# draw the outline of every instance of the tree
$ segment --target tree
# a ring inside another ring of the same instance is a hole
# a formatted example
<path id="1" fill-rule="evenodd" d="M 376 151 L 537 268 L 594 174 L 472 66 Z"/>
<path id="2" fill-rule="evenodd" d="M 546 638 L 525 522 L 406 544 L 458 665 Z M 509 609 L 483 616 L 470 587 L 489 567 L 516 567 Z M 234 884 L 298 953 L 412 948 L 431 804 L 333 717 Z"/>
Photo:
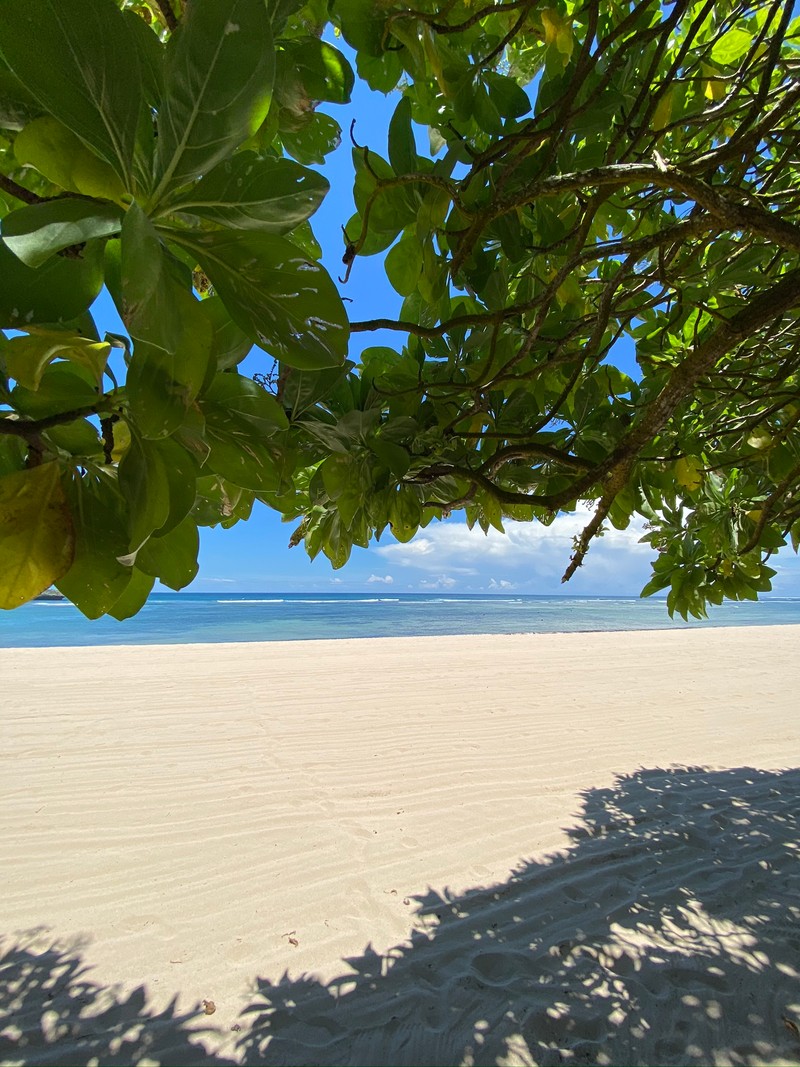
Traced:
<path id="1" fill-rule="evenodd" d="M 0 603 L 14 607 L 53 582 L 89 616 L 137 612 L 157 579 L 179 589 L 195 576 L 199 525 L 246 520 L 256 499 L 299 521 L 292 540 L 342 566 L 352 549 L 389 528 L 400 541 L 458 508 L 486 530 L 508 518 L 546 522 L 585 499 L 596 505 L 563 577 L 570 578 L 606 522 L 625 528 L 634 513 L 645 517 L 656 557 L 645 595 L 669 587 L 668 610 L 701 615 L 707 602 L 755 597 L 770 587 L 769 555 L 800 538 L 800 385 L 798 381 L 800 28 L 791 0 L 678 0 L 667 7 L 656 0 L 421 0 L 307 0 L 109 0 L 0 0 L 0 194 L 3 199 L 0 387 Z M 353 137 L 355 215 L 345 226 L 347 272 L 383 251 L 388 278 L 404 300 L 398 321 L 349 322 L 335 284 L 317 262 L 319 252 L 308 221 L 328 188 L 315 169 L 339 139 L 339 125 L 314 105 L 348 101 L 355 76 L 330 27 L 355 50 L 357 75 L 376 92 L 396 94 L 387 159 Z M 103 283 L 110 289 L 130 336 L 99 338 L 88 310 Z M 402 347 L 368 347 L 357 366 L 346 358 L 349 334 L 394 330 Z M 266 352 L 264 374 L 251 379 L 236 370 L 253 342 Z M 412 122 L 429 128 L 431 157 L 418 155 Z M 619 371 L 619 356 L 636 350 L 637 380 Z"/>

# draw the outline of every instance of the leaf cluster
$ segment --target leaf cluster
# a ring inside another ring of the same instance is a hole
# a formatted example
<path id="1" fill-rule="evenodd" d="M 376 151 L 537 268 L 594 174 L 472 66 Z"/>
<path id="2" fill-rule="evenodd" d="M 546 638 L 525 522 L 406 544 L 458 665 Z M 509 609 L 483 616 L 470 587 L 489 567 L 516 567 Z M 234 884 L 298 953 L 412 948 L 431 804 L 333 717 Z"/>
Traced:
<path id="1" fill-rule="evenodd" d="M 198 523 L 230 525 L 248 516 L 257 498 L 299 523 L 292 540 L 340 565 L 387 528 L 400 540 L 457 509 L 487 531 L 509 519 L 545 521 L 587 499 L 596 505 L 563 576 L 569 579 L 603 529 L 643 517 L 656 562 L 645 594 L 666 590 L 669 611 L 697 615 L 724 598 L 753 598 L 770 587 L 769 557 L 787 542 L 800 543 L 800 397 L 796 308 L 800 303 L 800 25 L 789 2 L 614 0 L 429 0 L 189 1 L 0 0 L 0 195 L 3 199 L 0 312 L 0 512 L 4 557 L 18 561 L 0 573 L 0 601 L 12 607 L 53 581 L 88 614 L 131 614 L 158 579 L 178 589 L 195 574 Z M 314 105 L 347 103 L 356 77 L 393 100 L 387 155 L 353 141 L 355 213 L 345 226 L 348 274 L 376 255 L 403 302 L 398 319 L 349 322 L 337 290 L 321 265 L 308 221 L 328 188 L 314 169 L 339 140 L 339 125 Z M 118 305 L 128 336 L 99 338 L 88 309 L 104 283 Z M 238 369 L 253 343 L 278 362 L 268 390 Z M 346 361 L 348 334 L 393 330 L 399 345 L 366 348 L 358 364 Z M 337 33 L 354 50 L 356 73 L 333 43 Z M 419 151 L 419 129 L 428 131 L 429 152 Z"/>

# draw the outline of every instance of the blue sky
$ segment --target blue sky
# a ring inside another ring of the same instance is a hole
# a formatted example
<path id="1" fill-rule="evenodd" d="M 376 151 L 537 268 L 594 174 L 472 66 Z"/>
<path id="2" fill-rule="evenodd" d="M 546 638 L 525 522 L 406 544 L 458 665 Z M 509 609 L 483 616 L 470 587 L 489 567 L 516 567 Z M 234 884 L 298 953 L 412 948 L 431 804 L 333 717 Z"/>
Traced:
<path id="1" fill-rule="evenodd" d="M 559 516 L 547 529 L 537 524 L 507 523 L 505 537 L 492 529 L 487 537 L 478 527 L 470 531 L 461 518 L 431 524 L 406 545 L 397 543 L 388 532 L 367 550 L 355 548 L 347 566 L 335 572 L 323 556 L 310 562 L 302 547 L 288 549 L 288 541 L 295 524 L 284 524 L 276 513 L 257 503 L 250 520 L 229 530 L 201 529 L 200 572 L 191 591 L 359 592 L 391 588 L 395 593 L 431 591 L 588 595 L 637 595 L 649 579 L 651 550 L 638 542 L 644 531 L 641 519 L 624 531 L 611 530 L 593 545 L 583 566 L 566 587 L 559 583 L 571 553 L 572 539 L 588 521 L 589 510 Z M 374 93 L 357 80 L 350 106 L 325 108 L 343 127 L 342 143 L 322 168 L 332 189 L 311 223 L 323 250 L 323 263 L 335 280 L 343 273 L 341 258 L 344 249 L 341 228 L 353 214 L 351 145 L 348 134 L 351 119 L 356 118 L 355 139 L 386 156 L 388 123 L 399 96 Z M 379 268 L 381 256 L 356 259 L 348 284 L 339 286 L 352 320 L 396 316 L 402 302 Z M 800 596 L 800 561 L 789 551 L 772 564 L 780 569 L 774 593 L 785 596 Z M 100 330 L 123 331 L 110 299 L 103 293 L 93 309 Z M 353 336 L 350 357 L 372 344 L 402 344 L 402 335 L 385 333 Z M 272 360 L 255 348 L 244 366 L 248 373 L 271 368 Z M 419 129 L 419 151 L 427 151 L 427 135 Z M 348 54 L 350 50 L 340 41 L 332 41 Z"/>

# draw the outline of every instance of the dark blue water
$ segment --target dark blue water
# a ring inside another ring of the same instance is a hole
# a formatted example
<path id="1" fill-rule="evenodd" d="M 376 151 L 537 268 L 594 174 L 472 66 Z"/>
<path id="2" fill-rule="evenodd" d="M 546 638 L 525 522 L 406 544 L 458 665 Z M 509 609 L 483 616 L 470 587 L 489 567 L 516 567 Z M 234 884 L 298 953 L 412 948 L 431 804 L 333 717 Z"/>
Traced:
<path id="1" fill-rule="evenodd" d="M 416 594 L 377 597 L 361 594 L 209 594 L 155 594 L 137 616 L 122 623 L 106 618 L 89 622 L 68 602 L 37 601 L 10 612 L 0 612 L 0 647 L 22 647 L 300 640 L 314 639 L 549 632 L 606 631 L 708 626 L 766 625 L 800 623 L 800 599 L 773 598 L 756 603 L 728 603 L 712 609 L 708 621 L 686 623 L 669 619 L 663 599 Z"/>

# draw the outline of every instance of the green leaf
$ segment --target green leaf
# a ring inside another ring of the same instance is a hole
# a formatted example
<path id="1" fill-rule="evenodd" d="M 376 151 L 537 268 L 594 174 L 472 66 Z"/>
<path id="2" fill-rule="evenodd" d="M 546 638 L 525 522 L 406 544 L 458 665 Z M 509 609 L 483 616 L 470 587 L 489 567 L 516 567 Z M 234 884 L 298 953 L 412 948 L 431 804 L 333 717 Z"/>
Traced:
<path id="1" fill-rule="evenodd" d="M 236 367 L 247 355 L 253 347 L 253 342 L 232 320 L 220 297 L 211 295 L 200 302 L 200 310 L 209 321 L 212 329 L 212 341 L 211 345 L 212 359 L 215 368 L 220 371 Z"/>
<path id="2" fill-rule="evenodd" d="M 342 33 L 345 39 L 357 52 L 376 57 L 381 56 L 383 49 L 383 38 L 386 26 L 386 17 L 383 4 L 378 0 L 339 0 L 334 6 L 334 11 L 340 17 Z"/>
<path id="3" fill-rule="evenodd" d="M 98 400 L 98 391 L 94 375 L 84 367 L 72 363 L 59 361 L 52 364 L 44 370 L 37 391 L 29 390 L 18 384 L 12 391 L 11 398 L 13 406 L 21 413 L 30 418 L 42 418 L 55 414 L 93 406 Z"/>
<path id="4" fill-rule="evenodd" d="M 411 121 L 411 100 L 404 95 L 399 102 L 395 110 L 389 125 L 388 140 L 389 160 L 393 169 L 397 175 L 412 173 L 418 170 L 418 161 L 414 136 Z"/>
<path id="5" fill-rule="evenodd" d="M 137 49 L 142 77 L 142 92 L 145 100 L 150 107 L 157 109 L 164 94 L 165 63 L 164 58 L 165 49 L 154 30 L 133 10 L 127 9 L 122 12 L 128 26 L 130 35 Z"/>
<path id="6" fill-rule="evenodd" d="M 108 612 L 125 590 L 131 578 L 131 568 L 123 566 L 117 559 L 128 549 L 128 539 L 123 502 L 115 479 L 108 475 L 81 477 L 75 474 L 66 486 L 75 528 L 76 548 L 74 561 L 71 567 L 56 583 L 58 589 L 90 619 L 95 619 Z"/>
<path id="7" fill-rule="evenodd" d="M 166 520 L 155 531 L 156 536 L 163 536 L 179 525 L 191 511 L 195 504 L 197 492 L 197 480 L 200 473 L 199 467 L 193 455 L 174 438 L 168 438 L 152 443 L 160 456 L 167 476 L 169 495 L 169 508 Z"/>
<path id="8" fill-rule="evenodd" d="M 315 212 L 328 192 L 329 184 L 322 176 L 289 160 L 261 159 L 253 152 L 241 152 L 220 164 L 178 199 L 171 202 L 170 210 L 189 213 L 233 229 L 255 229 L 280 234 L 288 232 Z"/>
<path id="9" fill-rule="evenodd" d="M 54 254 L 70 246 L 82 244 L 92 239 L 110 236 L 119 231 L 122 221 L 122 212 L 114 205 L 67 199 L 62 199 L 21 208 L 12 212 L 2 220 L 2 237 L 5 244 L 23 263 L 32 268 L 39 267 Z"/>
<path id="10" fill-rule="evenodd" d="M 139 57 L 126 22 L 116 4 L 106 0 L 4 0 L 0 9 L 0 51 L 12 71 L 47 111 L 74 132 L 93 152 L 111 165 L 129 190 L 131 186 L 131 171 L 141 107 Z"/>
<path id="11" fill-rule="evenodd" d="M 68 191 L 80 193 L 84 195 L 121 202 L 125 194 L 125 186 L 111 166 L 94 155 L 73 132 L 52 116 L 43 116 L 36 119 L 24 128 L 17 137 L 14 144 L 14 153 L 19 162 L 33 167 L 55 184 Z"/>
<path id="12" fill-rule="evenodd" d="M 339 294 L 326 271 L 318 264 L 309 260 L 293 245 L 282 238 L 268 234 L 213 232 L 192 235 L 176 231 L 171 235 L 177 243 L 192 250 L 236 323 L 277 359 L 302 369 L 314 369 L 336 365 L 341 362 L 347 350 L 349 330 L 347 317 Z"/>
<path id="13" fill-rule="evenodd" d="M 0 68 L 0 128 L 12 130 L 21 130 L 24 126 L 42 113 L 43 108 L 38 102 L 28 91 L 19 79 L 9 70 Z"/>
<path id="14" fill-rule="evenodd" d="M 206 438 L 210 450 L 206 465 L 207 469 L 220 475 L 234 486 L 255 491 L 277 491 L 280 487 L 280 476 L 275 452 L 262 440 L 260 435 L 250 426 L 225 413 L 223 409 L 216 408 L 207 414 Z"/>
<path id="15" fill-rule="evenodd" d="M 193 581 L 198 572 L 199 538 L 197 524 L 188 516 L 178 525 L 168 533 L 162 536 L 153 536 L 143 545 L 136 558 L 136 567 L 145 573 L 159 579 L 161 583 L 175 590 L 182 589 Z"/>
<path id="16" fill-rule="evenodd" d="M 301 164 L 323 164 L 327 155 L 334 151 L 341 142 L 341 127 L 337 121 L 324 113 L 315 113 L 297 129 L 281 131 L 280 137 L 286 152 Z"/>
<path id="17" fill-rule="evenodd" d="M 154 585 L 154 578 L 146 574 L 134 566 L 131 571 L 128 583 L 122 594 L 115 602 L 108 612 L 115 620 L 122 621 L 135 615 L 140 611 L 150 594 Z"/>
<path id="18" fill-rule="evenodd" d="M 55 463 L 49 463 L 0 477 L 0 608 L 11 609 L 30 600 L 63 576 L 72 563 L 75 549 L 74 531 L 67 501 L 60 479 L 60 466 Z"/>
<path id="19" fill-rule="evenodd" d="M 128 212 L 123 225 L 121 248 L 121 298 L 123 318 L 134 341 L 134 350 L 128 374 L 127 385 L 132 413 L 141 432 L 150 439 L 168 436 L 182 423 L 187 411 L 205 382 L 211 356 L 212 326 L 200 308 L 200 302 L 179 283 L 177 269 L 149 221 L 135 203 Z"/>
<path id="20" fill-rule="evenodd" d="M 268 435 L 280 429 L 288 429 L 288 419 L 280 403 L 263 388 L 250 379 L 235 373 L 226 372 L 217 374 L 202 398 L 201 405 L 202 410 L 207 411 L 210 404 L 248 423 L 262 435 Z"/>
<path id="21" fill-rule="evenodd" d="M 730 65 L 735 63 L 745 55 L 753 44 L 753 35 L 745 30 L 733 27 L 727 30 L 714 44 L 711 50 L 711 57 L 713 61 L 722 65 Z"/>
<path id="22" fill-rule="evenodd" d="M 96 342 L 67 331 L 41 328 L 30 334 L 11 337 L 3 351 L 9 376 L 26 389 L 38 390 L 45 368 L 56 359 L 70 360 L 88 369 L 97 385 L 99 386 L 111 347 L 108 343 Z"/>
<path id="23" fill-rule="evenodd" d="M 90 458 L 100 462 L 103 450 L 103 446 L 96 428 L 87 419 L 79 418 L 72 422 L 56 425 L 45 432 L 46 439 L 56 447 L 77 458 L 84 459 Z"/>
<path id="24" fill-rule="evenodd" d="M 336 387 L 353 367 L 352 362 L 346 361 L 342 366 L 318 371 L 304 371 L 288 367 L 281 367 L 281 378 L 283 383 L 282 400 L 283 405 L 290 413 L 290 419 L 294 420 L 317 404 L 331 395 Z"/>
<path id="25" fill-rule="evenodd" d="M 165 462 L 158 444 L 134 435 L 128 450 L 120 462 L 118 470 L 119 488 L 129 508 L 128 531 L 128 552 L 135 553 L 152 533 L 162 527 L 168 519 L 170 508 L 170 484 Z"/>
<path id="26" fill-rule="evenodd" d="M 414 489 L 410 486 L 399 486 L 397 490 L 392 497 L 389 510 L 390 525 L 393 536 L 402 543 L 408 542 L 418 530 L 422 515 L 421 505 Z"/>
<path id="27" fill-rule="evenodd" d="M 75 318 L 89 307 L 100 291 L 103 281 L 103 241 L 92 241 L 87 244 L 79 258 L 54 257 L 37 269 L 28 268 L 0 240 L 0 328 L 26 329 L 30 323 L 63 323 Z"/>
<path id="28" fill-rule="evenodd" d="M 164 100 L 158 119 L 158 185 L 154 198 L 157 202 L 168 189 L 175 188 L 208 171 L 258 130 L 270 107 L 275 69 L 275 57 L 269 16 L 265 0 L 191 0 L 167 47 Z"/>
<path id="29" fill-rule="evenodd" d="M 423 268 L 423 247 L 414 234 L 406 234 L 390 250 L 386 257 L 385 264 L 386 275 L 394 288 L 401 295 L 406 297 L 416 290 Z"/>
<path id="30" fill-rule="evenodd" d="M 489 92 L 490 97 L 501 115 L 508 119 L 518 118 L 530 111 L 531 103 L 527 95 L 515 79 L 488 70 L 482 75 Z"/>
<path id="31" fill-rule="evenodd" d="M 284 51 L 278 55 L 278 65 L 276 81 L 276 94 L 281 93 L 282 104 L 287 102 L 287 80 L 289 83 L 288 93 L 301 93 L 307 101 L 343 104 L 349 102 L 354 82 L 354 75 L 348 60 L 333 46 L 315 37 L 307 37 L 301 40 L 286 42 Z"/>

